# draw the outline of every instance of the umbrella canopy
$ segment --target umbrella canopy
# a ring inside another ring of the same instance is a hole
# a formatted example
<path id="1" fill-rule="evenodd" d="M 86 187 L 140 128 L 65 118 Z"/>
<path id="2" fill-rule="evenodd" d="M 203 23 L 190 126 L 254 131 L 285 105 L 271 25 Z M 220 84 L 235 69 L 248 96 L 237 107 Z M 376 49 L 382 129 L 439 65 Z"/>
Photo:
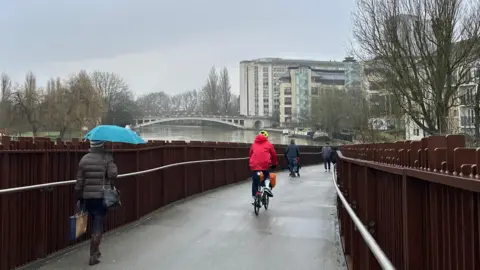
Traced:
<path id="1" fill-rule="evenodd" d="M 87 133 L 84 138 L 94 142 L 96 140 L 101 141 L 116 142 L 134 144 L 142 144 L 147 143 L 133 131 L 128 129 L 117 126 L 111 125 L 99 125 Z"/>

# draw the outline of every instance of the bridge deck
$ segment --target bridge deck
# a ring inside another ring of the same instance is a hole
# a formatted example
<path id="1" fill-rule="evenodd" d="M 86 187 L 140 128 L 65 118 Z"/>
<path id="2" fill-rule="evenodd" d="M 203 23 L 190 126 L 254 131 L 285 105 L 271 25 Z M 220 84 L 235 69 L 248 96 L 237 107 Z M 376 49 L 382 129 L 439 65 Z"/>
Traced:
<path id="1" fill-rule="evenodd" d="M 336 236 L 334 218 L 334 188 L 331 181 L 331 174 L 323 172 L 321 166 L 302 167 L 302 178 L 289 179 L 286 171 L 278 174 L 278 185 L 274 191 L 275 196 L 271 201 L 270 209 L 266 211 L 262 209 L 258 217 L 254 215 L 250 195 L 250 182 L 219 190 L 177 204 L 162 211 L 143 222 L 105 238 L 102 243 L 101 248 L 103 254 L 102 263 L 94 267 L 87 266 L 88 247 L 84 246 L 73 252 L 59 256 L 42 265 L 40 269 L 164 269 L 172 270 L 207 269 L 274 269 L 316 269 L 342 269 Z"/>

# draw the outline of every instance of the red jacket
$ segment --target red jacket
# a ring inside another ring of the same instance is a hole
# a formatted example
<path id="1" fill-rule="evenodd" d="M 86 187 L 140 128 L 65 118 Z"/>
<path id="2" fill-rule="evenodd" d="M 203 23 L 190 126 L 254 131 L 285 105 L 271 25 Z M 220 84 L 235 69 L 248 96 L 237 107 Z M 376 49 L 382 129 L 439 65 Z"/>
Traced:
<path id="1" fill-rule="evenodd" d="M 252 171 L 263 170 L 268 170 L 271 165 L 278 165 L 277 155 L 275 150 L 272 144 L 268 140 L 265 136 L 261 135 L 257 135 L 254 142 L 251 147 L 249 154 L 250 160 L 249 164 Z"/>

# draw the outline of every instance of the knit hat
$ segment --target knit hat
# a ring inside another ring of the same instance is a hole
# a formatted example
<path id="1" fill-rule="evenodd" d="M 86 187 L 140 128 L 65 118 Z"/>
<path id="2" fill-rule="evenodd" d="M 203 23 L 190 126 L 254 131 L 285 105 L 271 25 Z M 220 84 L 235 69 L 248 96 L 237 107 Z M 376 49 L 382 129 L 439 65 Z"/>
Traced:
<path id="1" fill-rule="evenodd" d="M 93 148 L 99 148 L 104 146 L 104 141 L 92 140 L 94 141 L 90 141 L 90 147 Z"/>

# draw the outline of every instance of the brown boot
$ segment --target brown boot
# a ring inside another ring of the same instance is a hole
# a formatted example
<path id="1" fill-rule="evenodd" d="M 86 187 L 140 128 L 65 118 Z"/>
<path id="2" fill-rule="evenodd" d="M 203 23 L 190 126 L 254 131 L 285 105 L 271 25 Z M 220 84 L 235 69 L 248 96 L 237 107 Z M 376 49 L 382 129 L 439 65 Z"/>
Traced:
<path id="1" fill-rule="evenodd" d="M 95 236 L 99 238 L 94 240 L 96 245 L 94 246 L 93 253 L 99 257 L 99 259 L 102 255 L 99 249 L 99 248 L 101 241 L 102 235 L 101 233 Z"/>
<path id="2" fill-rule="evenodd" d="M 99 257 L 99 245 L 100 243 L 101 235 L 97 234 L 93 234 L 95 235 L 92 235 L 90 247 L 90 254 L 89 265 L 95 265 L 99 263 L 100 263 Z"/>

